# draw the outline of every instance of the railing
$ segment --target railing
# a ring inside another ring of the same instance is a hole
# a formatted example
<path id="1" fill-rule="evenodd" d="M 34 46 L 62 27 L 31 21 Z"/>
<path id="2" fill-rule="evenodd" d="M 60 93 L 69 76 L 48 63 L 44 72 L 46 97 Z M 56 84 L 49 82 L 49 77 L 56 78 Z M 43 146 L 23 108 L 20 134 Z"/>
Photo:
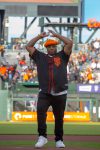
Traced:
<path id="1" fill-rule="evenodd" d="M 93 121 L 98 121 L 99 119 L 99 112 L 100 114 L 99 110 L 100 100 L 99 96 L 100 98 L 100 93 L 99 93 L 92 91 L 91 92 L 84 90 L 86 91 L 78 91 L 78 87 L 79 85 L 74 84 L 76 83 L 73 83 L 69 84 L 69 86 L 67 100 L 66 107 L 66 111 L 83 112 L 87 110 L 85 110 L 86 106 L 88 109 L 87 111 L 90 112 L 90 120 Z M 16 86 L 15 90 L 13 91 L 12 104 L 12 112 L 13 110 L 13 102 L 16 101 L 22 102 L 26 101 L 25 104 L 28 101 L 37 101 L 38 85 L 38 83 L 35 83 L 26 82 L 22 83 L 17 83 Z M 94 115 L 93 110 L 95 106 L 95 110 L 96 112 Z M 85 86 L 94 86 L 92 85 L 82 85 Z"/>

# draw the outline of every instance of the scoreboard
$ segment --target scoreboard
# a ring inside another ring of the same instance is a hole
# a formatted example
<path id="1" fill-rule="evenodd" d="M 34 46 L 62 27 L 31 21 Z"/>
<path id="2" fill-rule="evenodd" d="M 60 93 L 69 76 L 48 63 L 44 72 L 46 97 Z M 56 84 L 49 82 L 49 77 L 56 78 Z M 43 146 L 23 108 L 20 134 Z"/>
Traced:
<path id="1" fill-rule="evenodd" d="M 83 2 L 85 0 L 53 0 L 55 1 L 49 0 L 0 0 L 0 9 L 4 9 L 5 11 L 6 16 L 21 16 L 38 17 L 36 16 L 45 17 L 76 17 L 80 18 L 82 14 L 82 10 Z"/>
<path id="2" fill-rule="evenodd" d="M 18 3 L 24 3 L 22 2 L 27 3 L 59 3 L 63 4 L 74 3 L 79 3 L 80 0 L 56 0 L 52 2 L 51 0 L 0 0 L 0 2 L 4 2 L 11 3 L 9 2 Z"/>

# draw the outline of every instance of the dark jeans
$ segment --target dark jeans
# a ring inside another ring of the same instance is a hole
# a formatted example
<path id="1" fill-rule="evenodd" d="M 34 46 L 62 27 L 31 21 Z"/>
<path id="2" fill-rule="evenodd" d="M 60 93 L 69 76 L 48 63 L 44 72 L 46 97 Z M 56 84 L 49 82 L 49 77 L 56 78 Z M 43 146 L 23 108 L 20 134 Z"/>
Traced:
<path id="1" fill-rule="evenodd" d="M 39 136 L 41 135 L 46 137 L 47 135 L 47 127 L 46 123 L 47 111 L 50 105 L 51 107 L 52 105 L 53 112 L 55 119 L 55 141 L 62 140 L 63 142 L 63 122 L 64 112 L 66 104 L 66 97 L 68 96 L 64 95 L 58 96 L 53 96 L 50 94 L 39 93 L 39 95 L 37 105 L 37 116 L 38 126 L 38 130 Z"/>

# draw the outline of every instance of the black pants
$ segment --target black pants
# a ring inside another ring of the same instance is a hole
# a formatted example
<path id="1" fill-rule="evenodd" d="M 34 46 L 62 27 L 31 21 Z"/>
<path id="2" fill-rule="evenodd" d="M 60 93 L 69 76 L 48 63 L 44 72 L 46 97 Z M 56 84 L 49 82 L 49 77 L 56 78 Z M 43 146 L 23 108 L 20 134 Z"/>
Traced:
<path id="1" fill-rule="evenodd" d="M 47 111 L 50 105 L 51 107 L 52 105 L 53 112 L 55 119 L 55 132 L 54 130 L 55 136 L 55 141 L 62 140 L 63 142 L 63 122 L 64 112 L 66 104 L 66 95 L 57 96 L 53 96 L 50 94 L 39 93 L 39 95 L 37 105 L 37 116 L 38 126 L 38 130 L 39 136 L 41 135 L 47 137 L 47 127 L 46 123 Z"/>

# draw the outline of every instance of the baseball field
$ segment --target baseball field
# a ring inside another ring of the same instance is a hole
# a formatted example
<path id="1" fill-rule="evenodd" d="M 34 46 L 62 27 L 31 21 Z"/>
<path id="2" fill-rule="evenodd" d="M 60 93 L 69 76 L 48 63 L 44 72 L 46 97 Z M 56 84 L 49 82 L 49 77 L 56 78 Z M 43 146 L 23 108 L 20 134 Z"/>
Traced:
<path id="1" fill-rule="evenodd" d="M 35 143 L 38 137 L 37 130 L 37 123 L 29 122 L 0 122 L 0 150 L 17 150 L 15 149 L 22 150 L 31 150 L 35 149 L 34 146 Z M 66 146 L 67 147 L 63 149 L 70 150 L 100 150 L 100 123 L 90 122 L 66 122 L 68 123 L 64 123 L 64 142 Z M 49 149 L 47 150 L 57 149 L 56 147 L 55 149 L 54 134 L 54 123 L 47 123 L 48 141 L 49 141 L 45 147 L 41 149 Z"/>

